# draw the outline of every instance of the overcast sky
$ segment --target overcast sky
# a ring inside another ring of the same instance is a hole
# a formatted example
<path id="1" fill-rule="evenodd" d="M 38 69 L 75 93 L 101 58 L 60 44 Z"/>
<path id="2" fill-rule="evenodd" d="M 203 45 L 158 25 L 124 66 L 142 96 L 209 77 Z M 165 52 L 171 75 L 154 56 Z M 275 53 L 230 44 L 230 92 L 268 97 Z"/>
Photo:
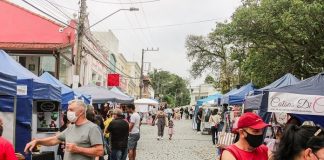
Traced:
<path id="1" fill-rule="evenodd" d="M 138 12 L 121 11 L 95 26 L 92 30 L 97 31 L 106 31 L 110 28 L 119 40 L 119 51 L 124 54 L 129 61 L 136 61 L 140 62 L 142 48 L 159 48 L 159 52 L 146 52 L 144 62 L 151 62 L 152 68 L 160 68 L 179 75 L 187 79 L 191 78 L 189 72 L 190 66 L 190 62 L 186 59 L 185 40 L 186 36 L 191 34 L 198 35 L 205 35 L 210 32 L 214 27 L 216 22 L 222 22 L 230 17 L 236 8 L 241 4 L 239 0 L 87 0 L 90 25 L 94 23 L 118 9 L 134 7 L 139 8 Z M 70 17 L 79 9 L 79 0 L 26 0 L 63 21 L 68 21 L 67 17 L 61 13 L 48 3 L 48 1 L 54 4 Z M 203 82 L 204 77 L 196 80 L 191 79 L 191 85 L 195 86 Z M 10 0 L 22 6 L 28 7 L 20 0 Z M 149 2 L 147 3 L 136 3 L 138 2 Z"/>

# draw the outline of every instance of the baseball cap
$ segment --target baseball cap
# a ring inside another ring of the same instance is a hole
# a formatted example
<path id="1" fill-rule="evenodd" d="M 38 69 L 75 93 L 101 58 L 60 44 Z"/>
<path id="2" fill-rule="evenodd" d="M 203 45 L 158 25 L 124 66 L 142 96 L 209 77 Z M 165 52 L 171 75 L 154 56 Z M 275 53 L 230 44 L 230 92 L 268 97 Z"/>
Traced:
<path id="1" fill-rule="evenodd" d="M 262 129 L 268 126 L 270 126 L 270 125 L 265 123 L 260 116 L 257 115 L 253 113 L 249 112 L 242 114 L 238 121 L 237 128 L 237 129 L 249 127 L 249 128 L 258 129 Z"/>

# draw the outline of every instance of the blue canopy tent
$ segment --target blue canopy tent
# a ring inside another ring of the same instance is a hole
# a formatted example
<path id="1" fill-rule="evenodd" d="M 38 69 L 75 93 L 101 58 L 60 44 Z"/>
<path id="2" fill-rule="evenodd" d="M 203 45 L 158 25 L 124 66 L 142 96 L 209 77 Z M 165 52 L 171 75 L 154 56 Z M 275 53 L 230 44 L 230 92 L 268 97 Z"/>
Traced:
<path id="1" fill-rule="evenodd" d="M 238 89 L 233 91 L 233 90 L 223 96 L 222 103 L 225 104 L 234 105 L 238 105 L 243 104 L 245 97 L 252 91 L 254 91 L 254 87 L 252 83 L 249 83 L 245 85 Z"/>
<path id="2" fill-rule="evenodd" d="M 15 143 L 15 139 L 13 135 L 15 132 L 14 124 L 16 118 L 15 118 L 16 100 L 17 86 L 16 81 L 17 83 L 17 77 L 15 76 L 9 75 L 1 72 L 2 69 L 0 69 L 0 117 L 2 118 L 4 125 L 5 130 L 3 132 L 2 136 L 13 143 L 14 144 Z"/>
<path id="3" fill-rule="evenodd" d="M 123 98 L 125 100 L 124 103 L 131 103 L 134 101 L 134 98 L 124 93 L 119 89 L 116 87 L 114 87 L 109 90 L 113 92 L 114 92 L 119 95 L 120 95 L 120 98 Z M 127 98 L 129 101 L 127 102 Z"/>
<path id="4" fill-rule="evenodd" d="M 297 118 L 302 122 L 305 121 L 312 121 L 316 124 L 321 124 L 319 125 L 324 126 L 324 110 L 323 106 L 324 100 L 324 72 L 317 75 L 304 80 L 292 85 L 280 88 L 270 89 L 263 97 L 262 103 L 260 109 L 260 114 L 267 123 L 270 120 L 271 112 L 280 112 L 289 113 L 293 116 Z M 277 105 L 280 99 L 280 102 L 285 102 L 286 105 Z"/>
<path id="5" fill-rule="evenodd" d="M 124 96 L 111 91 L 108 89 L 104 87 L 93 85 L 95 84 L 90 84 L 88 85 L 74 89 L 74 91 L 76 91 L 82 94 L 86 94 L 90 95 L 92 99 L 92 103 L 98 104 L 102 104 L 107 102 L 108 101 L 119 103 L 131 103 L 134 101 L 133 98 L 127 97 Z"/>
<path id="6" fill-rule="evenodd" d="M 205 98 L 198 100 L 197 99 L 197 103 L 196 106 L 200 106 L 207 102 L 211 101 L 215 101 L 213 102 L 218 103 L 218 101 L 222 98 L 222 94 L 218 93 L 216 93 L 214 94 L 209 96 Z"/>
<path id="7" fill-rule="evenodd" d="M 15 138 L 16 136 L 15 150 L 18 152 L 23 153 L 24 148 L 26 144 L 31 140 L 32 112 L 33 100 L 50 100 L 60 102 L 61 100 L 61 92 L 59 87 L 50 84 L 44 81 L 38 77 L 22 66 L 8 55 L 7 53 L 0 49 L 0 72 L 10 75 L 17 76 L 17 86 L 22 88 L 23 92 L 19 96 L 17 93 L 17 99 L 16 120 L 16 133 Z M 27 160 L 31 157 L 27 156 Z"/>
<path id="8" fill-rule="evenodd" d="M 244 109 L 258 110 L 261 104 L 263 93 L 264 91 L 268 91 L 269 89 L 285 87 L 286 86 L 293 85 L 300 81 L 300 80 L 290 73 L 288 73 L 282 77 L 278 79 L 272 83 L 260 89 L 255 90 L 254 93 L 256 95 L 246 97 L 245 101 L 244 102 Z"/>
<path id="9" fill-rule="evenodd" d="M 87 95 L 83 95 L 79 93 L 72 90 L 72 89 L 65 85 L 53 76 L 47 72 L 45 72 L 39 77 L 42 79 L 47 82 L 51 84 L 57 85 L 57 86 L 61 87 L 61 92 L 62 96 L 61 98 L 62 104 L 61 102 L 62 108 L 63 110 L 67 110 L 68 104 L 69 101 L 75 99 L 75 98 L 82 99 L 84 100 L 86 104 L 90 104 L 91 98 L 91 97 Z"/>

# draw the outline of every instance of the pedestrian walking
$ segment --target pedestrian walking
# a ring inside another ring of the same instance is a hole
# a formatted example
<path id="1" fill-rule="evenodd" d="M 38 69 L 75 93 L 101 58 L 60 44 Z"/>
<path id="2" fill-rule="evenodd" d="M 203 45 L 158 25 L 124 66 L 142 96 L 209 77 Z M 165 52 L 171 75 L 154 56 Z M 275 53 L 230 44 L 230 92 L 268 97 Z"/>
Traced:
<path id="1" fill-rule="evenodd" d="M 194 109 L 190 108 L 189 113 L 189 118 L 192 119 L 193 117 L 193 110 Z"/>
<path id="2" fill-rule="evenodd" d="M 219 123 L 221 122 L 221 117 L 222 116 L 218 115 L 218 109 L 214 109 L 212 112 L 212 114 L 209 119 L 209 122 L 211 126 L 211 129 L 212 141 L 214 145 L 216 144 L 215 140 L 217 137 Z"/>
<path id="3" fill-rule="evenodd" d="M 13 146 L 9 141 L 2 137 L 3 130 L 4 130 L 3 126 L 3 122 L 1 118 L 0 119 L 0 160 L 17 160 L 17 158 L 15 154 L 14 148 Z"/>
<path id="4" fill-rule="evenodd" d="M 174 124 L 173 120 L 170 120 L 168 124 L 169 129 L 168 127 L 169 140 L 171 140 L 174 133 Z"/>
<path id="5" fill-rule="evenodd" d="M 152 111 L 152 126 L 154 126 L 154 124 L 156 117 L 157 110 L 155 106 L 153 106 Z"/>
<path id="6" fill-rule="evenodd" d="M 249 112 L 244 114 L 240 117 L 240 118 L 238 122 L 238 127 L 235 131 L 239 133 L 239 139 L 235 144 L 231 145 L 224 150 L 221 156 L 221 160 L 268 160 L 268 147 L 263 144 L 263 139 L 264 141 L 263 135 L 267 126 L 269 126 L 268 124 L 264 123 L 262 119 L 257 115 L 253 113 Z"/>
<path id="7" fill-rule="evenodd" d="M 182 119 L 184 111 L 184 109 L 182 108 L 180 108 L 180 119 Z"/>
<path id="8" fill-rule="evenodd" d="M 280 140 L 279 145 L 273 156 L 272 160 L 320 160 L 324 159 L 324 131 L 321 127 L 315 126 L 304 125 L 299 127 L 300 126 L 294 125 L 288 125 L 283 134 Z"/>
<path id="9" fill-rule="evenodd" d="M 197 128 L 197 133 L 199 134 L 201 130 L 200 128 L 201 128 L 202 115 L 203 109 L 201 108 L 199 108 L 196 118 Z"/>
<path id="10" fill-rule="evenodd" d="M 135 108 L 134 104 L 129 104 L 125 107 L 127 108 L 127 112 L 131 114 L 131 116 L 129 122 L 129 130 L 128 147 L 128 154 L 129 160 L 135 160 L 136 156 L 136 153 L 137 143 L 140 138 L 140 127 L 141 119 L 140 115 L 136 112 L 135 113 Z"/>
<path id="11" fill-rule="evenodd" d="M 51 137 L 39 139 L 35 139 L 30 142 L 26 144 L 25 152 L 31 151 L 36 145 L 53 146 L 65 141 L 66 146 L 64 156 L 64 160 L 94 160 L 95 157 L 102 156 L 104 153 L 103 145 L 102 136 L 99 129 L 97 125 L 91 122 L 86 119 L 86 111 L 87 105 L 81 100 L 72 100 L 69 104 L 68 108 L 67 117 L 70 122 L 75 124 L 70 126 L 61 133 L 57 135 Z"/>
<path id="12" fill-rule="evenodd" d="M 158 135 L 157 140 L 161 140 L 159 139 L 163 140 L 164 130 L 164 129 L 167 124 L 166 125 L 167 121 L 167 116 L 164 112 L 163 109 L 159 109 L 161 110 L 157 112 L 156 119 L 156 124 L 158 128 Z"/>
<path id="13" fill-rule="evenodd" d="M 129 124 L 124 120 L 124 116 L 122 110 L 118 109 L 115 109 L 113 112 L 113 116 L 114 118 L 110 123 L 107 129 L 108 132 L 110 136 L 111 146 L 110 144 L 111 150 L 110 160 L 126 160 L 128 151 L 127 148 L 128 144 L 129 128 Z"/>

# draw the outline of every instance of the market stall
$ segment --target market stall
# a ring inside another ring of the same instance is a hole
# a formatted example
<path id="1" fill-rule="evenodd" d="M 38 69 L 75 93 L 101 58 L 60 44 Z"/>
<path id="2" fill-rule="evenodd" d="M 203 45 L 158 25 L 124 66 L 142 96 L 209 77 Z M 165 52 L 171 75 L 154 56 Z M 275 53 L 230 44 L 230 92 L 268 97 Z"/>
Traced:
<path id="1" fill-rule="evenodd" d="M 300 81 L 300 80 L 293 75 L 289 73 L 278 79 L 272 83 L 260 89 L 256 89 L 254 92 L 254 95 L 246 97 L 244 101 L 244 109 L 247 110 L 259 110 L 264 92 L 265 91 L 269 91 L 270 89 L 279 88 L 291 85 L 293 85 Z"/>
<path id="2" fill-rule="evenodd" d="M 271 117 L 271 113 L 275 112 L 276 113 L 285 113 L 290 114 L 298 119 L 302 122 L 307 121 L 312 121 L 317 124 L 324 126 L 324 72 L 317 75 L 304 80 L 292 85 L 276 89 L 270 89 L 265 95 L 262 100 L 262 103 L 260 109 L 260 114 L 266 122 L 269 122 Z"/>
<path id="3" fill-rule="evenodd" d="M 62 96 L 61 98 L 62 104 L 61 102 L 62 108 L 63 110 L 67 110 L 68 104 L 69 101 L 77 98 L 78 99 L 83 99 L 86 104 L 90 104 L 91 98 L 89 95 L 85 95 L 74 91 L 72 89 L 65 85 L 53 76 L 47 72 L 44 72 L 40 77 L 40 78 L 49 83 L 52 84 L 59 86 L 61 88 L 61 92 Z"/>
<path id="4" fill-rule="evenodd" d="M 25 68 L 13 59 L 6 53 L 0 49 L 0 68 L 3 69 L 3 73 L 15 76 L 17 77 L 17 95 L 16 120 L 15 145 L 15 150 L 20 153 L 23 153 L 24 148 L 26 144 L 34 137 L 42 136 L 38 131 L 39 124 L 38 117 L 39 113 L 43 114 L 45 112 L 38 112 L 37 108 L 42 108 L 48 111 L 54 108 L 60 108 L 61 96 L 61 92 L 59 87 L 48 83 L 41 79 Z M 53 131 L 58 130 L 59 126 L 58 117 L 53 116 L 54 120 L 48 123 L 49 126 L 51 122 L 56 124 L 56 128 L 52 128 Z M 30 159 L 30 156 L 26 156 L 26 159 Z M 49 104 L 55 104 L 55 106 L 50 106 Z M 57 112 L 54 110 L 50 112 Z M 48 105 L 40 105 L 42 104 L 46 104 Z M 46 119 L 46 117 L 43 118 Z"/>

